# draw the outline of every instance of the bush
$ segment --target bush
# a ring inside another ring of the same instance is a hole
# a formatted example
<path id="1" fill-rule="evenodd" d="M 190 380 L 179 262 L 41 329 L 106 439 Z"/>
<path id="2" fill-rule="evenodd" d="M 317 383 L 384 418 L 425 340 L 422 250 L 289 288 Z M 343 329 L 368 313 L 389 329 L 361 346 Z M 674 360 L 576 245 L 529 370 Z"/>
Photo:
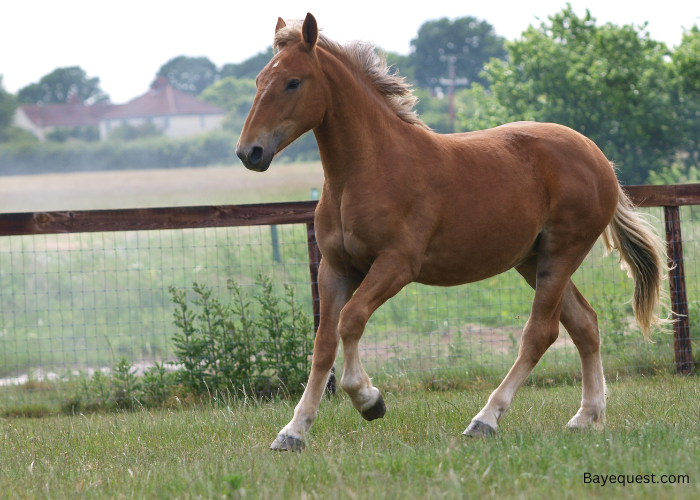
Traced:
<path id="1" fill-rule="evenodd" d="M 99 129 L 95 126 L 76 126 L 74 127 L 58 127 L 49 132 L 46 133 L 46 139 L 55 142 L 65 142 L 71 140 L 80 140 L 90 142 L 98 141 L 100 139 L 99 134 Z"/>
<path id="2" fill-rule="evenodd" d="M 234 151 L 238 137 L 228 131 L 219 130 L 188 138 L 175 139 L 164 136 L 144 137 L 132 140 L 114 140 L 95 142 L 79 140 L 62 142 L 48 141 L 42 143 L 24 140 L 11 143 L 0 143 L 0 175 L 20 175 L 82 171 L 92 171 L 192 167 L 219 165 L 241 165 Z M 320 159 L 313 134 L 309 132 L 287 148 L 278 156 L 277 161 L 314 161 Z"/>
<path id="3" fill-rule="evenodd" d="M 124 357 L 120 358 L 108 373 L 97 370 L 90 376 L 80 377 L 72 383 L 75 388 L 75 394 L 61 405 L 61 411 L 66 414 L 97 411 L 132 410 L 142 407 L 172 406 L 183 400 L 197 401 L 203 397 L 214 396 L 219 392 L 236 392 L 242 387 L 263 394 L 272 394 L 279 391 L 294 392 L 300 390 L 309 372 L 313 333 L 313 326 L 310 318 L 297 301 L 293 287 L 285 284 L 283 296 L 277 295 L 270 277 L 259 274 L 256 281 L 261 293 L 254 295 L 260 309 L 257 319 L 253 318 L 251 300 L 234 281 L 228 281 L 229 303 L 224 303 L 213 295 L 211 288 L 195 282 L 192 287 L 193 299 L 188 301 L 186 290 L 170 287 L 172 301 L 175 306 L 174 322 L 178 329 L 172 340 L 175 357 L 173 361 L 153 364 L 142 376 L 138 376 L 133 363 Z"/>
<path id="4" fill-rule="evenodd" d="M 137 126 L 129 125 L 124 125 L 113 130 L 109 135 L 110 140 L 130 141 L 143 138 L 163 135 L 161 130 L 159 130 L 153 123 L 145 123 Z"/>
<path id="5" fill-rule="evenodd" d="M 236 283 L 229 281 L 230 303 L 224 304 L 212 294 L 212 290 L 201 284 L 193 283 L 195 311 L 189 306 L 184 290 L 171 287 L 172 300 L 176 307 L 174 321 L 179 330 L 173 340 L 180 381 L 187 389 L 195 393 L 212 392 L 216 390 L 233 389 L 242 385 L 253 387 L 256 391 L 271 392 L 283 385 L 290 391 L 298 390 L 307 377 L 310 366 L 311 342 L 313 330 L 311 320 L 296 301 L 294 288 L 286 284 L 284 297 L 277 296 L 270 278 L 259 273 L 256 281 L 262 292 L 254 296 L 260 307 L 258 318 L 253 320 L 251 313 L 252 304 Z"/>
<path id="6" fill-rule="evenodd" d="M 165 137 L 150 137 L 127 141 L 108 141 L 96 142 L 74 141 L 60 143 L 49 141 L 42 143 L 32 143 L 0 144 L 0 175 L 15 175 L 57 172 L 188 167 L 238 163 L 235 153 L 236 136 L 224 131 L 215 131 L 186 139 L 176 139 Z"/>

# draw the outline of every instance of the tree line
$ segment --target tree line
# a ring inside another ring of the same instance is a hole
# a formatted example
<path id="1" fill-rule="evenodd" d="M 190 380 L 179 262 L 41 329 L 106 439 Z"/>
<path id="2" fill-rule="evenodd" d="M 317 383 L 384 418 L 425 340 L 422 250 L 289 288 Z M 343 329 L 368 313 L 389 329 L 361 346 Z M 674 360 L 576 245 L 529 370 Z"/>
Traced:
<path id="1" fill-rule="evenodd" d="M 469 16 L 453 20 L 442 19 L 425 22 L 411 42 L 411 54 L 385 53 L 390 64 L 413 85 L 419 100 L 416 108 L 425 122 L 438 132 L 468 132 L 520 120 L 554 122 L 569 126 L 591 138 L 617 166 L 620 179 L 627 183 L 700 181 L 700 31 L 696 25 L 685 31 L 679 47 L 671 48 L 651 38 L 644 25 L 599 24 L 589 12 L 578 17 L 569 6 L 537 25 L 528 27 L 517 40 L 508 41 L 498 35 L 488 22 Z M 238 64 L 226 64 L 219 68 L 206 57 L 177 56 L 161 66 L 155 75 L 166 77 L 173 87 L 196 96 L 228 111 L 224 129 L 238 135 L 256 92 L 254 78 L 273 56 L 271 47 Z M 95 76 L 91 78 L 80 67 L 58 69 L 12 95 L 3 90 L 0 76 L 0 142 L 18 138 L 10 125 L 12 114 L 17 103 L 80 101 L 89 104 L 109 100 Z M 313 137 L 307 134 L 296 147 L 303 159 L 316 152 Z M 449 116 L 447 93 L 454 88 L 455 118 Z"/>

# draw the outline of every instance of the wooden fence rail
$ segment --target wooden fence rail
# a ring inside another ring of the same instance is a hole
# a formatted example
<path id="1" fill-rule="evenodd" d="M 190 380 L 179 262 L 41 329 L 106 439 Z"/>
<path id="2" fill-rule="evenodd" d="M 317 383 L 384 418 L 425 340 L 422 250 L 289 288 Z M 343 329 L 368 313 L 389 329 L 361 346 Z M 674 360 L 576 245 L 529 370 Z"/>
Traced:
<path id="1" fill-rule="evenodd" d="M 316 242 L 314 227 L 314 212 L 318 201 L 293 202 L 246 205 L 181 207 L 138 209 L 44 212 L 0 214 L 0 236 L 97 232 L 180 229 L 263 225 L 306 224 L 314 316 L 314 327 L 318 328 L 320 316 L 317 277 L 321 255 Z M 700 205 L 700 184 L 644 186 L 628 186 L 624 188 L 634 203 L 641 207 L 664 207 L 664 214 L 668 255 L 671 298 L 671 305 L 676 318 L 673 328 L 676 367 L 680 373 L 689 374 L 693 368 L 680 220 L 678 207 L 686 205 Z"/>

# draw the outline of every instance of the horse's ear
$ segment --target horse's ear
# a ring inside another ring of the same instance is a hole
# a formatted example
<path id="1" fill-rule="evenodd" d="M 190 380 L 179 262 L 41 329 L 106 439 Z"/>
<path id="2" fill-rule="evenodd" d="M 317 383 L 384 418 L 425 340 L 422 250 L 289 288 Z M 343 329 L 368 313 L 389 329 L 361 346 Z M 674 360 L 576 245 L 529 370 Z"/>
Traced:
<path id="1" fill-rule="evenodd" d="M 278 17 L 278 20 L 275 29 L 275 33 L 276 33 L 281 29 L 287 26 L 284 20 L 280 17 Z"/>
<path id="2" fill-rule="evenodd" d="M 319 32 L 318 28 L 317 23 L 314 17 L 311 13 L 307 13 L 307 15 L 304 21 L 302 28 L 302 34 L 303 44 L 306 49 L 310 51 L 314 48 L 318 40 Z"/>

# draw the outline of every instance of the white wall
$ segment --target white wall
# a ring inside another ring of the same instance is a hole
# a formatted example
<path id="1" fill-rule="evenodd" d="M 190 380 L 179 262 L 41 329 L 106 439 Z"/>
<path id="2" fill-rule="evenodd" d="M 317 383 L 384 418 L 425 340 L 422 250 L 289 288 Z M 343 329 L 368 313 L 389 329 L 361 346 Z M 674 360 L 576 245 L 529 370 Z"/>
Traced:
<path id="1" fill-rule="evenodd" d="M 225 117 L 224 113 L 219 115 L 184 115 L 158 116 L 150 118 L 109 119 L 100 121 L 99 125 L 100 131 L 100 138 L 103 140 L 109 136 L 110 132 L 124 125 L 139 126 L 151 122 L 168 137 L 185 137 L 195 135 L 212 130 L 221 128 Z"/>
<path id="2" fill-rule="evenodd" d="M 45 140 L 45 133 L 51 131 L 54 127 L 47 127 L 43 128 L 37 125 L 29 119 L 27 115 L 21 108 L 17 108 L 13 120 L 13 124 L 18 127 L 29 131 L 37 137 L 41 141 Z"/>

